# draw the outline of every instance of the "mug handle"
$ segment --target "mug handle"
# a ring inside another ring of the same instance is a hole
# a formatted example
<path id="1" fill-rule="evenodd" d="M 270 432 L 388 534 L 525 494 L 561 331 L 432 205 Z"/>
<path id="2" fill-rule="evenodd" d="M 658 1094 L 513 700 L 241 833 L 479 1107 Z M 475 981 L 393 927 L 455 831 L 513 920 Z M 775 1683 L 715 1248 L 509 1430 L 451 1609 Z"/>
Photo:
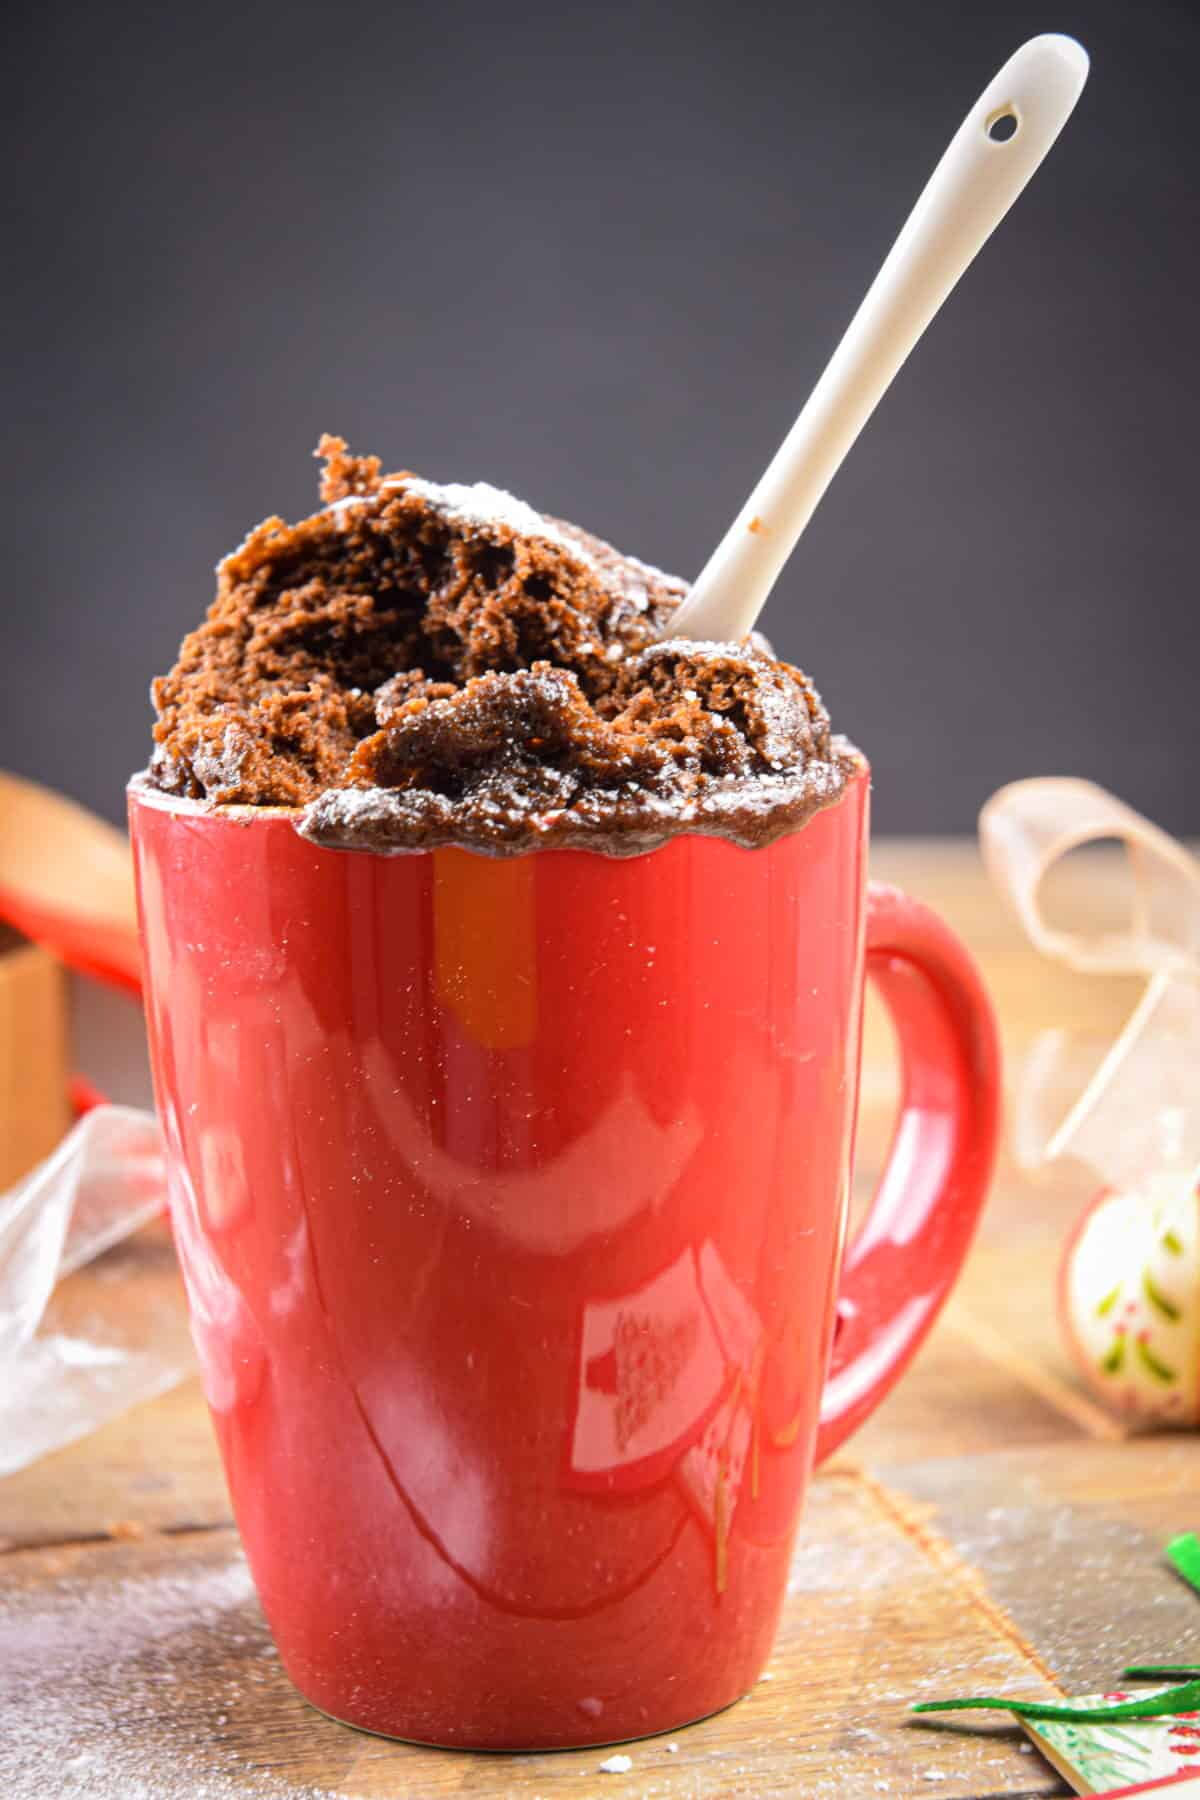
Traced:
<path id="1" fill-rule="evenodd" d="M 887 1394 L 926 1336 L 959 1273 L 988 1190 L 997 1148 L 1001 1097 L 1000 1051 L 995 1016 L 975 964 L 958 939 L 932 910 L 889 885 L 870 883 L 867 890 L 866 971 L 885 1001 L 896 1031 L 901 1059 L 901 1102 L 889 1155 L 873 1204 L 844 1258 L 831 1367 L 822 1401 L 816 1453 L 818 1463 L 839 1446 Z"/>

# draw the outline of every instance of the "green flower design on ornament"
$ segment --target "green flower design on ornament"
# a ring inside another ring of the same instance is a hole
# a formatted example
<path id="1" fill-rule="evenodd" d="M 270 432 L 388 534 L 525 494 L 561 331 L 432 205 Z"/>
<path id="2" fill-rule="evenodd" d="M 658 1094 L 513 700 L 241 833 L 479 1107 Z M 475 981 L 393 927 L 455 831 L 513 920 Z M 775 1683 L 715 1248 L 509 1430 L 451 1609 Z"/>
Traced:
<path id="1" fill-rule="evenodd" d="M 1196 1424 L 1200 1410 L 1200 1195 L 1191 1176 L 1160 1170 L 1131 1189 L 1104 1189 L 1090 1205 L 1066 1250 L 1061 1281 L 1061 1309 L 1070 1344 L 1091 1386 L 1126 1413 L 1162 1423 Z"/>

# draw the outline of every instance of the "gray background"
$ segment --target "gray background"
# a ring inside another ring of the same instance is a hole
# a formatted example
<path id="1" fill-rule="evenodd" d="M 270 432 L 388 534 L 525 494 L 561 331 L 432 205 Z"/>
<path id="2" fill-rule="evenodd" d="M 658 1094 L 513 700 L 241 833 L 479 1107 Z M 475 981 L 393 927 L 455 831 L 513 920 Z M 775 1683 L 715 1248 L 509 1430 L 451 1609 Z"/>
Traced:
<path id="1" fill-rule="evenodd" d="M 147 685 L 212 598 L 211 564 L 263 513 L 311 511 L 316 471 L 308 456 L 322 428 L 439 479 L 489 478 L 679 573 L 694 574 L 815 378 L 947 138 L 992 71 L 1029 34 L 1072 30 L 1093 52 L 1093 78 L 1066 136 L 907 368 L 824 502 L 764 621 L 782 651 L 814 673 L 836 718 L 875 762 L 879 829 L 965 832 L 992 787 L 1027 773 L 1078 772 L 1106 783 L 1177 831 L 1199 831 L 1195 630 L 1197 212 L 1200 9 L 1190 0 L 1037 6 L 840 0 L 840 4 L 431 4 L 67 5 L 48 0 L 7 27 L 6 502 L 0 760 L 118 817 L 124 778 L 148 751 Z"/>

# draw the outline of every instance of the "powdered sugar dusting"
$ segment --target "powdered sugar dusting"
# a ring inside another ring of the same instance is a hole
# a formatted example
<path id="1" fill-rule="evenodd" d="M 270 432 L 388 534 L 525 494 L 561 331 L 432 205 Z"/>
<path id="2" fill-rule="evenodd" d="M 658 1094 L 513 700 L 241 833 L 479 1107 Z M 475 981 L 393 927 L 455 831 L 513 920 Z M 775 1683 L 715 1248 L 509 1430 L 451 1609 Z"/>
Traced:
<path id="1" fill-rule="evenodd" d="M 335 1791 L 294 1783 L 267 1766 L 278 1759 L 278 1745 L 264 1738 L 262 1763 L 244 1749 L 254 1736 L 246 1721 L 270 1712 L 305 1711 L 284 1677 L 253 1597 L 251 1578 L 240 1552 L 220 1560 L 186 1561 L 169 1573 L 110 1575 L 110 1558 L 126 1568 L 120 1552 L 92 1553 L 77 1578 L 22 1588 L 16 1569 L 24 1559 L 11 1558 L 0 1592 L 0 1794 L 23 1800 L 325 1800 L 339 1800 Z M 229 1672 L 223 1686 L 210 1677 L 214 1663 Z"/>
<path id="2" fill-rule="evenodd" d="M 540 538 L 555 544 L 582 562 L 594 566 L 594 560 L 584 546 L 572 540 L 547 518 L 521 499 L 486 482 L 438 484 L 418 477 L 410 477 L 398 482 L 384 481 L 383 489 L 399 487 L 422 498 L 455 524 L 485 530 L 501 530 L 516 536 Z"/>
<path id="3" fill-rule="evenodd" d="M 647 579 L 669 585 L 678 583 L 679 578 L 646 561 L 627 552 L 622 552 L 624 560 L 642 574 Z"/>
<path id="4" fill-rule="evenodd" d="M 405 855 L 451 844 L 492 855 L 516 854 L 538 847 L 585 849 L 612 857 L 637 856 L 657 848 L 686 828 L 747 841 L 755 824 L 764 842 L 796 827 L 808 814 L 839 799 L 857 752 L 848 751 L 839 763 L 813 762 L 801 772 L 759 777 L 753 784 L 737 778 L 710 781 L 700 795 L 658 794 L 634 782 L 615 794 L 564 795 L 561 806 L 548 805 L 543 794 L 525 808 L 515 810 L 508 796 L 493 800 L 483 789 L 466 802 L 431 793 L 378 787 L 330 789 L 307 807 L 296 823 L 301 835 L 324 845 L 371 848 L 376 854 Z"/>

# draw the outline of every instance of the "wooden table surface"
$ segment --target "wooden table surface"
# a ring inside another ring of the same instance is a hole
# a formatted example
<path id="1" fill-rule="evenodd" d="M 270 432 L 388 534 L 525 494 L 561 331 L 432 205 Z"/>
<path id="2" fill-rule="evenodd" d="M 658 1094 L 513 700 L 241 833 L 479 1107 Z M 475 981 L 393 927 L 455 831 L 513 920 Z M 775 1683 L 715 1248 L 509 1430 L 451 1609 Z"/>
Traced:
<path id="1" fill-rule="evenodd" d="M 1126 1660 L 1200 1660 L 1200 1605 L 1161 1563 L 1165 1539 L 1200 1524 L 1200 1441 L 1191 1436 L 1130 1438 L 1078 1385 L 1056 1333 L 1052 1283 L 1061 1239 L 1092 1185 L 1078 1166 L 1034 1187 L 1005 1158 L 976 1246 L 956 1294 L 906 1379 L 842 1454 L 814 1479 L 771 1675 L 738 1707 L 670 1737 L 627 1746 L 629 1773 L 601 1772 L 607 1750 L 496 1758 L 430 1751 L 361 1736 L 310 1711 L 283 1676 L 253 1596 L 195 1378 L 0 1484 L 0 1795 L 5 1800 L 238 1800 L 239 1795 L 572 1797 L 861 1796 L 1043 1796 L 1068 1790 L 1006 1720 L 985 1729 L 911 1723 L 908 1702 L 932 1695 L 1002 1687 L 1031 1696 L 1108 1687 Z M 1137 984 L 1077 977 L 1034 959 L 986 886 L 972 845 L 906 842 L 879 846 L 873 868 L 942 909 L 977 953 L 1002 1016 L 1010 1089 L 1039 1030 L 1067 1022 L 1104 1041 L 1129 1012 Z M 868 1020 L 857 1189 L 866 1194 L 886 1148 L 894 1088 L 888 1032 L 873 1009 Z M 134 1279 L 130 1291 L 161 1293 L 178 1283 L 166 1235 L 155 1227 L 76 1281 Z M 1090 911 L 1112 897 L 1113 867 L 1098 853 L 1064 875 L 1069 901 Z"/>

